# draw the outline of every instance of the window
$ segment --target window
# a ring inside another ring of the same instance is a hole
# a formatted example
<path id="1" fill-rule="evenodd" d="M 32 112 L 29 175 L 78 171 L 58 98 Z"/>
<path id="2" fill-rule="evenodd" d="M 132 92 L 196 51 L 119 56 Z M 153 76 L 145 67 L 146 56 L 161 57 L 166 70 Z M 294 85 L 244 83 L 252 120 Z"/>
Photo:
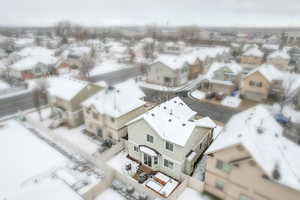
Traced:
<path id="1" fill-rule="evenodd" d="M 227 173 L 229 173 L 231 170 L 232 166 L 228 164 L 223 161 L 219 160 L 217 160 L 216 167 L 217 168 Z"/>
<path id="2" fill-rule="evenodd" d="M 164 82 L 168 83 L 171 82 L 171 78 L 168 77 L 164 77 Z"/>
<path id="3" fill-rule="evenodd" d="M 166 143 L 166 149 L 170 151 L 173 151 L 173 144 L 169 142 L 166 141 L 165 145 Z"/>
<path id="4" fill-rule="evenodd" d="M 147 142 L 153 143 L 154 140 L 153 136 L 149 135 L 147 135 Z"/>
<path id="5" fill-rule="evenodd" d="M 98 119 L 98 114 L 94 112 L 93 113 L 93 117 L 94 119 Z"/>
<path id="6" fill-rule="evenodd" d="M 138 152 L 139 150 L 137 146 L 134 146 L 134 151 Z"/>
<path id="7" fill-rule="evenodd" d="M 154 164 L 158 164 L 158 157 L 155 156 L 154 159 Z"/>
<path id="8" fill-rule="evenodd" d="M 116 120 L 112 117 L 110 118 L 111 122 L 114 122 Z"/>
<path id="9" fill-rule="evenodd" d="M 239 200 L 251 200 L 251 198 L 242 194 L 241 193 Z"/>
<path id="10" fill-rule="evenodd" d="M 255 84 L 255 82 L 254 81 L 250 81 L 249 84 L 250 86 L 254 86 Z"/>
<path id="11" fill-rule="evenodd" d="M 223 191 L 225 183 L 224 181 L 220 180 L 216 180 L 215 187 L 219 190 Z"/>
<path id="12" fill-rule="evenodd" d="M 256 82 L 256 87 L 260 87 L 258 88 L 262 87 L 262 82 Z"/>
<path id="13" fill-rule="evenodd" d="M 174 163 L 166 159 L 164 159 L 164 166 L 169 168 L 172 169 L 173 169 Z"/>

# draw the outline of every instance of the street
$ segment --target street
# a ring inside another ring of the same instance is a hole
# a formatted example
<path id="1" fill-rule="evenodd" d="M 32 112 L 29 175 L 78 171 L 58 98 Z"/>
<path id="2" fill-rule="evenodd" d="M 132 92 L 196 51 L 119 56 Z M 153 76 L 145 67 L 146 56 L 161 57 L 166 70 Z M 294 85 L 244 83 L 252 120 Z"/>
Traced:
<path id="1" fill-rule="evenodd" d="M 27 92 L 29 93 L 25 93 L 18 95 L 0 99 L 0 119 L 6 116 L 13 115 L 11 114 L 15 114 L 19 111 L 22 111 L 30 109 L 34 107 L 32 99 L 32 95 L 31 92 Z M 132 78 L 134 78 L 141 74 L 140 68 L 126 68 L 128 69 L 123 69 L 119 71 L 116 71 L 92 77 L 91 80 L 93 82 L 105 81 L 109 84 L 115 84 L 126 80 Z"/>

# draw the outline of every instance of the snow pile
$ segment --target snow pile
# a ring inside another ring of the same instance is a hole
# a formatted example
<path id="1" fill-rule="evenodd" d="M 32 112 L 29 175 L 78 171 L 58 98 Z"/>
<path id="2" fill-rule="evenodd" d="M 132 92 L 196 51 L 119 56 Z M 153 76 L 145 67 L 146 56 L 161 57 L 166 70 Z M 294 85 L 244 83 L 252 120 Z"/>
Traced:
<path id="1" fill-rule="evenodd" d="M 237 97 L 227 96 L 221 101 L 221 103 L 222 105 L 235 108 L 239 107 L 240 103 L 241 103 L 241 99 Z"/>
<path id="2" fill-rule="evenodd" d="M 270 179 L 281 184 L 288 186 L 297 190 L 300 190 L 300 163 L 299 159 L 296 159 L 300 153 L 299 145 L 292 142 L 283 136 L 283 129 L 265 107 L 261 106 L 257 106 L 247 110 L 232 117 L 223 130 L 209 148 L 206 153 L 212 153 L 225 148 L 238 144 L 243 145 L 249 153 Z M 278 171 L 280 178 L 273 177 L 274 170 Z"/>
<path id="3" fill-rule="evenodd" d="M 195 200 L 212 200 L 214 199 L 206 195 L 204 195 L 201 193 L 193 189 L 187 187 L 179 197 L 177 200 L 188 200 L 186 199 Z"/>
<path id="4" fill-rule="evenodd" d="M 196 90 L 192 92 L 191 95 L 193 97 L 200 100 L 205 98 L 205 93 L 199 90 Z"/>

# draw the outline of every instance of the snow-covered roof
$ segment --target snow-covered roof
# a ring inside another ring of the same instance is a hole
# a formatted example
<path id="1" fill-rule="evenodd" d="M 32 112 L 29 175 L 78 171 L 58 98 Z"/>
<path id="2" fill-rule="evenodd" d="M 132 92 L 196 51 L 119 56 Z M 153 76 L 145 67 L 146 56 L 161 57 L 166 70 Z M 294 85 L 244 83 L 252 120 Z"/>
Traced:
<path id="1" fill-rule="evenodd" d="M 109 87 L 101 91 L 88 99 L 84 103 L 83 101 L 83 106 L 89 107 L 90 106 L 94 106 L 98 112 L 116 118 L 124 115 L 144 105 L 146 103 L 141 100 L 145 95 L 135 82 L 134 80 L 129 80 L 118 84 L 112 87 Z"/>
<path id="2" fill-rule="evenodd" d="M 252 48 L 246 51 L 243 55 L 244 56 L 250 56 L 259 57 L 263 57 L 264 55 L 264 54 L 259 48 L 255 47 Z"/>
<path id="3" fill-rule="evenodd" d="M 267 57 L 270 58 L 279 58 L 289 60 L 290 58 L 289 53 L 288 55 L 287 51 L 283 50 L 280 50 L 276 51 L 272 53 Z"/>
<path id="4" fill-rule="evenodd" d="M 235 75 L 236 75 L 242 71 L 242 68 L 238 63 L 234 62 L 227 63 L 219 62 L 214 62 L 210 67 L 207 73 L 206 74 L 206 78 L 210 79 L 214 77 L 214 73 L 218 70 L 222 68 L 226 67 Z"/>
<path id="5" fill-rule="evenodd" d="M 23 199 L 38 200 L 42 199 L 47 200 L 57 199 L 74 200 L 83 200 L 80 196 L 61 180 L 57 178 L 58 179 L 51 178 L 51 172 L 58 168 L 66 165 L 69 161 L 61 154 L 52 148 L 35 136 L 19 123 L 15 121 L 7 121 L 0 129 L 0 154 L 1 158 L 0 183 L 0 199 Z"/>
<path id="6" fill-rule="evenodd" d="M 282 80 L 283 78 L 283 73 L 277 69 L 277 68 L 270 64 L 264 64 L 259 67 L 254 69 L 247 74 L 247 76 L 248 76 L 256 72 L 260 72 L 269 82 L 272 82 L 274 80 Z"/>
<path id="7" fill-rule="evenodd" d="M 81 57 L 87 55 L 91 53 L 91 48 L 86 46 L 76 46 L 69 49 L 69 55 L 75 56 L 77 57 Z"/>
<path id="8" fill-rule="evenodd" d="M 161 54 L 154 62 L 154 63 L 158 63 L 159 62 L 164 64 L 173 70 L 177 70 L 183 68 L 187 62 L 186 58 L 184 56 L 178 55 L 180 56 L 175 55 L 171 55 Z"/>
<path id="9" fill-rule="evenodd" d="M 230 52 L 230 48 L 228 47 L 217 46 L 213 47 L 201 47 L 191 48 L 187 54 L 192 55 L 193 55 L 198 58 L 198 59 L 203 60 L 207 59 L 208 57 L 210 58 L 214 58 L 225 53 L 229 53 Z"/>
<path id="10" fill-rule="evenodd" d="M 75 96 L 81 92 L 84 88 L 88 86 L 88 84 L 87 82 L 75 79 L 63 77 L 52 77 L 54 78 L 49 78 L 48 81 L 49 86 L 48 91 L 52 96 L 55 96 L 68 101 L 72 100 Z"/>
<path id="11" fill-rule="evenodd" d="M 57 58 L 52 56 L 28 56 L 24 58 L 11 65 L 10 67 L 16 70 L 28 70 L 33 68 L 38 64 L 50 65 L 54 65 L 57 61 Z"/>
<path id="12" fill-rule="evenodd" d="M 262 48 L 272 50 L 278 50 L 279 49 L 279 45 L 277 44 L 264 44 L 262 47 Z"/>
<path id="13" fill-rule="evenodd" d="M 214 123 L 208 118 L 203 118 L 199 120 L 190 120 L 197 114 L 192 110 L 178 97 L 174 97 L 174 98 L 159 105 L 135 119 L 127 124 L 130 124 L 139 120 L 144 119 L 156 132 L 163 139 L 178 145 L 184 147 L 186 143 L 190 137 L 195 127 L 212 128 Z"/>
<path id="14" fill-rule="evenodd" d="M 216 139 L 209 148 L 206 153 L 211 153 L 239 144 L 243 145 L 250 154 L 270 179 L 281 184 L 283 184 L 295 189 L 300 190 L 300 160 L 297 159 L 300 153 L 300 147 L 283 136 L 283 129 L 264 106 L 259 105 L 242 112 L 233 116 Z M 278 180 L 274 179 L 272 175 L 277 165 L 280 176 Z"/>
<path id="15" fill-rule="evenodd" d="M 54 51 L 43 47 L 34 46 L 32 47 L 26 47 L 19 51 L 15 53 L 13 54 L 15 54 L 22 57 L 33 56 L 52 56 L 54 55 Z"/>
<path id="16" fill-rule="evenodd" d="M 18 38 L 14 40 L 15 45 L 18 47 L 23 47 L 32 45 L 34 43 L 34 39 L 32 38 Z"/>

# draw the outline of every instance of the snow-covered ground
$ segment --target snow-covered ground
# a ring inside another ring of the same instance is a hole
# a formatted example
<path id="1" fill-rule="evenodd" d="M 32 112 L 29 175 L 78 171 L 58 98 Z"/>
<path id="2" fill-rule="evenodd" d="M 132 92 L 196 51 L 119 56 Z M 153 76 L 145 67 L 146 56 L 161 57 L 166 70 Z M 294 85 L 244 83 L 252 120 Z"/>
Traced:
<path id="1" fill-rule="evenodd" d="M 129 175 L 127 171 L 125 169 L 126 164 L 132 163 L 131 164 L 136 167 L 139 165 L 131 160 L 126 157 L 128 153 L 125 151 L 121 151 L 109 160 L 107 162 L 108 165 L 112 168 L 123 174 L 128 175 Z"/>
<path id="2" fill-rule="evenodd" d="M 60 127 L 56 129 L 53 129 L 52 131 L 62 137 L 70 143 L 76 146 L 86 153 L 90 155 L 96 153 L 99 147 L 99 146 L 96 142 L 92 140 L 86 135 L 81 132 L 82 129 L 84 129 L 84 126 L 80 126 L 80 127 L 69 129 L 66 127 Z M 51 124 L 52 120 L 50 118 L 49 120 L 50 112 L 50 108 L 48 108 L 42 110 L 42 115 L 43 121 L 41 122 L 39 120 L 39 116 L 37 112 L 33 112 L 27 115 L 29 117 L 37 122 L 42 123 L 45 127 L 47 127 Z"/>
<path id="3" fill-rule="evenodd" d="M 99 195 L 97 196 L 95 200 L 126 200 L 126 198 L 125 198 L 117 192 L 110 188 L 108 188 Z"/>
<path id="4" fill-rule="evenodd" d="M 199 90 L 196 90 L 192 92 L 191 95 L 192 97 L 200 100 L 205 98 L 205 93 Z"/>
<path id="5" fill-rule="evenodd" d="M 241 99 L 237 97 L 230 96 L 226 96 L 221 102 L 222 105 L 235 108 L 239 107 L 240 103 L 241 103 Z"/>
<path id="6" fill-rule="evenodd" d="M 1 123 L 0 129 L 0 154 L 1 158 L 0 183 L 0 195 L 1 199 L 25 199 L 38 200 L 42 199 L 47 200 L 59 199 L 74 200 L 82 200 L 82 196 L 78 195 L 85 191 L 85 187 L 89 187 L 101 181 L 101 177 L 90 171 L 88 172 L 80 171 L 76 169 L 77 164 L 74 163 L 51 146 L 33 134 L 27 127 L 16 121 L 11 120 Z M 84 181 L 88 185 L 82 184 Z"/>
<path id="7" fill-rule="evenodd" d="M 197 191 L 187 187 L 179 197 L 177 200 L 212 200 L 212 198 Z"/>
<path id="8" fill-rule="evenodd" d="M 198 180 L 203 181 L 204 179 L 205 172 L 206 168 L 206 163 L 207 157 L 205 154 L 202 159 L 197 163 L 192 176 L 193 177 Z"/>
<path id="9" fill-rule="evenodd" d="M 1 90 L 5 90 L 10 88 L 10 86 L 5 82 L 1 80 L 0 81 L 0 93 L 1 91 Z"/>

